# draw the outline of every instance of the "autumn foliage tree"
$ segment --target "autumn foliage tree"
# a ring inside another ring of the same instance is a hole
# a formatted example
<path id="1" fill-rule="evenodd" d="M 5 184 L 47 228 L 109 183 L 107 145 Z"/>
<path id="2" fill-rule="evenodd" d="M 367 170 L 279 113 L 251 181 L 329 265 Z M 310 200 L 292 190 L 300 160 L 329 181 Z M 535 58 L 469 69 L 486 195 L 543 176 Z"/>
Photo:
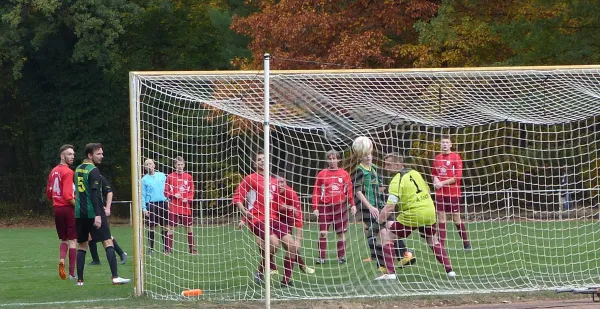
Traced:
<path id="1" fill-rule="evenodd" d="M 249 47 L 253 54 L 255 67 L 260 67 L 263 53 L 271 53 L 275 58 L 272 67 L 276 69 L 331 68 L 327 63 L 342 65 L 347 67 L 380 68 L 402 67 L 411 64 L 400 54 L 400 45 L 417 42 L 417 34 L 412 26 L 418 20 L 427 20 L 436 15 L 440 1 L 426 0 L 392 1 L 386 0 L 371 1 L 367 0 L 284 0 L 280 1 L 260 0 L 252 3 L 258 7 L 258 11 L 245 17 L 236 16 L 231 26 L 236 32 L 252 37 Z M 285 59 L 293 59 L 302 61 L 277 61 Z"/>

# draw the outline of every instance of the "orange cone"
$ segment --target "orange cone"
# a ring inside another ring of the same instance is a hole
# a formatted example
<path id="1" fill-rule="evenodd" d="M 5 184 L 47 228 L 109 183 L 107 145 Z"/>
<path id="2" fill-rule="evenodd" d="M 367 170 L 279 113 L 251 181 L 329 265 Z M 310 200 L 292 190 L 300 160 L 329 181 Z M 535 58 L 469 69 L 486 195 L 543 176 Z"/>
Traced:
<path id="1" fill-rule="evenodd" d="M 184 290 L 181 295 L 185 297 L 190 297 L 201 296 L 203 293 L 202 289 L 193 289 L 189 290 Z"/>

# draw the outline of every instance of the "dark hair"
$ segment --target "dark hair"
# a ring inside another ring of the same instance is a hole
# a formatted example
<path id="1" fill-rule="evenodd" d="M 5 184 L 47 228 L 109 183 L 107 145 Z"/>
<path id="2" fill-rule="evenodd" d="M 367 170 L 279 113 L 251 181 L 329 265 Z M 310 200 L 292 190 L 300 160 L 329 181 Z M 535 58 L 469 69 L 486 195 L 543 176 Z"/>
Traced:
<path id="1" fill-rule="evenodd" d="M 275 174 L 275 175 L 280 178 L 286 179 L 286 175 L 285 171 L 281 170 L 279 171 Z"/>
<path id="2" fill-rule="evenodd" d="M 89 143 L 85 145 L 84 152 L 85 158 L 88 158 L 88 154 L 93 154 L 94 152 L 95 151 L 102 148 L 102 145 L 99 143 Z"/>
<path id="3" fill-rule="evenodd" d="M 68 149 L 74 149 L 74 146 L 70 144 L 64 144 L 66 145 L 62 145 L 59 150 L 59 156 L 62 155 L 63 152 Z"/>
<path id="4" fill-rule="evenodd" d="M 385 155 L 384 160 L 390 159 L 395 163 L 399 163 L 404 164 L 404 160 L 403 156 L 396 152 L 392 152 Z"/>

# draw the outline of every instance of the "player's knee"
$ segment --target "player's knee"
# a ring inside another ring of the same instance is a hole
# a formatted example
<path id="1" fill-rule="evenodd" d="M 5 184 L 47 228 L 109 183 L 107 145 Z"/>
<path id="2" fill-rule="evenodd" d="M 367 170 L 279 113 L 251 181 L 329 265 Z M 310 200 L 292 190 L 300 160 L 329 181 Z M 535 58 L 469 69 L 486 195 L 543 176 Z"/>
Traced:
<path id="1" fill-rule="evenodd" d="M 109 239 L 102 242 L 104 248 L 106 248 L 114 246 L 112 239 Z"/>
<path id="2" fill-rule="evenodd" d="M 455 213 L 454 215 L 453 213 L 453 222 L 456 224 L 461 224 L 462 222 L 461 217 L 459 213 Z"/>
<path id="3" fill-rule="evenodd" d="M 337 239 L 340 241 L 346 241 L 345 233 L 341 233 L 337 234 Z"/>
<path id="4" fill-rule="evenodd" d="M 322 238 L 327 236 L 327 231 L 320 231 L 319 233 L 319 237 L 320 237 Z"/>

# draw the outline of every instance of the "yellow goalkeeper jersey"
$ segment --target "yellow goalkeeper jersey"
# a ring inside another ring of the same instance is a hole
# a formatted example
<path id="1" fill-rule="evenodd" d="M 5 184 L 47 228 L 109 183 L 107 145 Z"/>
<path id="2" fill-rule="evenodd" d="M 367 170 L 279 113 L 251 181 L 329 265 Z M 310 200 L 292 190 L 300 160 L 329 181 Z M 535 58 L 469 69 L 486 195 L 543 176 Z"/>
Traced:
<path id="1" fill-rule="evenodd" d="M 387 204 L 396 204 L 396 210 L 400 213 L 397 217 L 397 221 L 406 226 L 414 227 L 429 226 L 436 223 L 436 215 L 434 203 L 429 191 L 428 185 L 423 178 L 420 173 L 409 168 L 405 168 L 395 175 L 389 185 L 389 194 Z"/>

